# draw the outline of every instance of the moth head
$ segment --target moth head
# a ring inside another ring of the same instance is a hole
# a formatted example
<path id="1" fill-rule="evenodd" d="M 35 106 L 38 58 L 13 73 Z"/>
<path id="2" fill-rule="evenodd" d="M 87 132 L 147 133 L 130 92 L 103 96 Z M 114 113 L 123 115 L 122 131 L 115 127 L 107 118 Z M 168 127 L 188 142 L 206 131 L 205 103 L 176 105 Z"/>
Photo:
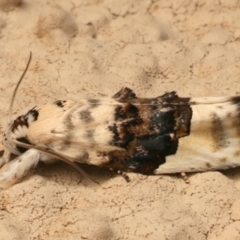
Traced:
<path id="1" fill-rule="evenodd" d="M 28 139 L 28 138 L 27 134 L 29 125 L 33 122 L 37 120 L 39 113 L 35 106 L 34 108 L 30 110 L 24 115 L 22 115 L 18 117 L 14 120 L 10 122 L 6 131 L 3 136 L 3 145 L 11 152 L 15 154 L 20 154 L 27 150 L 21 147 L 20 147 L 15 144 L 16 141 L 28 144 L 31 144 Z"/>

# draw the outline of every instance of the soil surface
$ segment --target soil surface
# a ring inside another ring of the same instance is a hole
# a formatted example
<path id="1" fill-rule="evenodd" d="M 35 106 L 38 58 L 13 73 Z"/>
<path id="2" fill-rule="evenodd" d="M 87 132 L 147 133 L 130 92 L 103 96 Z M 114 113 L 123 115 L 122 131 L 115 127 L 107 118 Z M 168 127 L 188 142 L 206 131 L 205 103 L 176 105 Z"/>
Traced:
<path id="1" fill-rule="evenodd" d="M 175 89 L 180 96 L 219 96 L 240 94 L 240 3 L 236 0 L 183 0 L 179 1 L 169 0 L 81 0 L 51 0 L 0 0 L 0 132 L 5 129 L 10 100 L 15 86 L 25 67 L 30 51 L 34 54 L 30 67 L 17 94 L 12 118 L 39 104 L 60 99 L 75 99 L 111 96 L 124 86 L 133 89 L 139 97 L 154 97 Z M 131 180 L 128 184 L 121 176 L 116 175 L 110 171 L 93 167 L 84 167 L 85 171 L 100 184 L 100 186 L 81 176 L 75 169 L 63 163 L 50 165 L 39 165 L 32 175 L 20 183 L 0 192 L 0 239 L 17 240 L 95 240 L 139 240 L 146 239 L 155 240 L 164 239 L 168 240 L 187 239 L 209 240 L 240 239 L 240 170 L 236 169 L 220 172 L 212 172 L 189 174 L 190 184 L 186 184 L 179 175 L 159 176 L 144 176 L 136 174 L 129 174 Z"/>

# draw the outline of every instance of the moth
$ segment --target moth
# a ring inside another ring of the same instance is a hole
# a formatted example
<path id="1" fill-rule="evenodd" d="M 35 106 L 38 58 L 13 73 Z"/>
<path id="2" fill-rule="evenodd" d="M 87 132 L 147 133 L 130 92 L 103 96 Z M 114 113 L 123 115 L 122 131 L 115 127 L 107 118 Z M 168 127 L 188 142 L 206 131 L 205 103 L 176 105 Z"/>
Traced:
<path id="1" fill-rule="evenodd" d="M 166 174 L 185 172 L 195 172 L 224 169 L 240 166 L 240 96 L 232 97 L 210 97 L 188 98 L 179 97 L 174 91 L 152 98 L 138 98 L 130 88 L 123 88 L 112 97 L 92 99 L 93 98 L 82 99 L 78 101 L 68 100 L 59 100 L 39 106 L 34 107 L 24 114 L 9 122 L 3 137 L 3 144 L 7 150 L 0 160 L 0 187 L 5 188 L 19 181 L 29 173 L 31 169 L 35 168 L 40 161 L 47 163 L 59 160 L 64 161 L 81 171 L 81 169 L 77 163 L 92 165 L 127 172 L 132 172 L 149 175 Z M 14 159 L 10 158 L 13 155 L 17 155 Z M 10 109 L 13 105 L 14 95 Z"/>

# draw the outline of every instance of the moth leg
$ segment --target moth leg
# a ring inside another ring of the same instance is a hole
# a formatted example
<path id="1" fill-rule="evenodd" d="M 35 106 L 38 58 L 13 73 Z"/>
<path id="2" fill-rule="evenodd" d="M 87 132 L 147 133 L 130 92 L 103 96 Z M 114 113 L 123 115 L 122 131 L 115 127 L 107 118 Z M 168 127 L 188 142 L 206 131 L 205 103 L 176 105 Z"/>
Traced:
<path id="1" fill-rule="evenodd" d="M 136 95 L 130 88 L 124 87 L 122 89 L 115 94 L 114 94 L 112 98 L 122 99 L 129 98 L 135 98 L 136 96 Z"/>
<path id="2" fill-rule="evenodd" d="M 190 181 L 188 177 L 185 172 L 181 172 L 181 176 L 187 185 L 188 183 L 189 185 Z"/>
<path id="3" fill-rule="evenodd" d="M 11 153 L 10 152 L 6 150 L 6 151 L 3 150 L 4 153 L 3 154 L 1 158 L 0 156 L 0 168 L 5 164 L 10 161 Z"/>
<path id="4" fill-rule="evenodd" d="M 28 175 L 32 169 L 36 167 L 38 163 L 40 158 L 40 154 L 38 150 L 34 149 L 29 149 L 24 153 L 17 157 L 13 160 L 8 162 L 1 168 L 0 173 L 0 188 L 4 189 L 9 187 L 18 182 L 24 177 Z"/>
<path id="5" fill-rule="evenodd" d="M 117 173 L 122 176 L 127 183 L 129 183 L 131 180 L 129 176 L 128 177 L 127 173 L 120 170 L 118 170 Z"/>

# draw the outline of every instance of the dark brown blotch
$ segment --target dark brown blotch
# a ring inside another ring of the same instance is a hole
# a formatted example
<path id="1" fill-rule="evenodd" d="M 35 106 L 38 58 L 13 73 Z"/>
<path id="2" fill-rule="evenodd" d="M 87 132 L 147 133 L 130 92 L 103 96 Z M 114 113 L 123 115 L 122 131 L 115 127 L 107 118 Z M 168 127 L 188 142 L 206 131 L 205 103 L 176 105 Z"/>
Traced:
<path id="1" fill-rule="evenodd" d="M 230 112 L 229 111 L 226 115 L 226 119 L 227 117 L 228 119 L 232 117 L 232 113 Z"/>
<path id="2" fill-rule="evenodd" d="M 222 159 L 221 157 L 220 162 L 225 163 L 227 162 L 227 158 L 225 157 L 223 158 Z"/>
<path id="3" fill-rule="evenodd" d="M 86 135 L 88 139 L 89 148 L 90 147 L 94 147 L 95 143 L 94 136 L 95 132 L 94 129 L 87 129 L 86 131 Z"/>
<path id="4" fill-rule="evenodd" d="M 227 137 L 222 121 L 216 113 L 212 113 L 211 118 L 212 116 L 212 126 L 211 131 L 212 135 L 215 145 L 216 150 L 218 150 L 222 148 L 224 148 L 228 146 Z"/>
<path id="5" fill-rule="evenodd" d="M 100 105 L 100 100 L 98 99 L 89 99 L 87 100 L 88 102 L 91 106 L 91 108 L 94 108 Z"/>
<path id="6" fill-rule="evenodd" d="M 94 133 L 95 133 L 94 129 L 88 129 L 87 131 L 86 129 L 87 136 L 88 138 L 93 139 Z"/>
<path id="7" fill-rule="evenodd" d="M 72 141 L 72 136 L 69 132 L 64 139 L 63 143 L 62 144 L 62 148 L 61 149 L 62 151 L 67 149 L 71 147 Z"/>
<path id="8" fill-rule="evenodd" d="M 130 103 L 125 103 L 123 106 L 119 105 L 120 106 L 116 106 L 115 111 L 115 119 L 116 121 L 123 120 L 131 118 L 137 118 L 138 116 L 138 108 Z"/>
<path id="9" fill-rule="evenodd" d="M 4 150 L 1 150 L 0 152 L 0 156 L 1 158 L 4 154 Z"/>
<path id="10" fill-rule="evenodd" d="M 206 163 L 206 167 L 211 168 L 213 166 L 209 163 Z"/>
<path id="11" fill-rule="evenodd" d="M 74 126 L 72 122 L 71 115 L 69 114 L 67 114 L 64 120 L 64 123 L 68 131 L 69 130 L 70 130 L 74 128 Z"/>
<path id="12" fill-rule="evenodd" d="M 164 156 L 166 156 L 174 154 L 177 152 L 178 144 L 178 140 L 173 140 L 169 134 L 164 134 L 160 135 L 147 135 L 139 137 L 138 138 L 138 144 L 148 151 L 152 151 L 154 152 L 156 151 L 160 153 Z"/>
<path id="13" fill-rule="evenodd" d="M 91 115 L 91 112 L 87 109 L 88 110 L 83 110 L 79 112 L 79 116 L 81 120 L 87 123 L 92 121 L 93 119 Z"/>
<path id="14" fill-rule="evenodd" d="M 229 99 L 231 100 L 233 104 L 237 104 L 237 106 L 240 102 L 240 96 L 236 96 Z"/>
<path id="15" fill-rule="evenodd" d="M 111 142 L 109 143 L 112 145 L 120 147 L 123 147 L 126 148 L 130 141 L 132 141 L 134 137 L 133 133 L 131 133 L 128 129 L 128 127 L 131 125 L 119 125 L 113 124 L 109 126 L 108 125 L 109 132 L 110 130 L 113 134 L 113 138 Z"/>
<path id="16" fill-rule="evenodd" d="M 58 100 L 53 103 L 55 104 L 59 107 L 63 108 L 65 106 L 66 100 Z"/>
<path id="17" fill-rule="evenodd" d="M 236 156 L 240 156 L 240 150 L 238 150 L 234 152 L 235 157 Z"/>

